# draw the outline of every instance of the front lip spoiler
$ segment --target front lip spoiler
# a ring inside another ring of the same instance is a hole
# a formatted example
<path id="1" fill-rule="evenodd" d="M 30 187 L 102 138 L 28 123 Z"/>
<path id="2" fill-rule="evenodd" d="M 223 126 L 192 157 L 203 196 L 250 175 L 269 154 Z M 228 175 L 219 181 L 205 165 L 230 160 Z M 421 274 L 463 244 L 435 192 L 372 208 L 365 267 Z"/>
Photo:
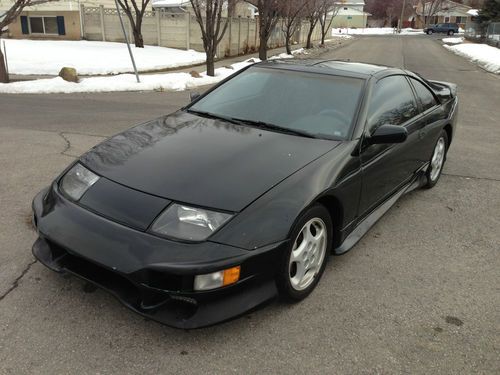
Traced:
<path id="1" fill-rule="evenodd" d="M 216 294 L 210 299 L 197 299 L 195 295 L 185 295 L 164 291 L 163 294 L 155 293 L 155 302 L 146 304 L 139 287 L 118 273 L 102 268 L 68 252 L 57 253 L 53 251 L 49 242 L 40 236 L 33 245 L 32 252 L 36 259 L 52 270 L 59 273 L 69 273 L 106 291 L 115 297 L 126 307 L 147 318 L 174 328 L 187 329 L 194 329 L 206 327 L 233 319 L 247 312 L 256 308 L 277 296 L 277 289 L 273 279 L 263 280 L 249 280 L 234 290 L 220 295 Z"/>

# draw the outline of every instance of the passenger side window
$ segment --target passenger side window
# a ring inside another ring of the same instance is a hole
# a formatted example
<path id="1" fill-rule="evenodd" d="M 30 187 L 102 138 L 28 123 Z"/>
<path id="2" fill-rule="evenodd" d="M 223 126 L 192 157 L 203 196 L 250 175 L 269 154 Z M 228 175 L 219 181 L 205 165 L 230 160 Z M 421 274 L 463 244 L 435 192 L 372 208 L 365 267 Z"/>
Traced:
<path id="1" fill-rule="evenodd" d="M 410 85 L 404 76 L 391 76 L 381 80 L 376 84 L 372 95 L 368 113 L 368 128 L 371 133 L 380 126 L 385 124 L 396 125 L 400 125 L 414 117 L 418 114 L 417 106 Z"/>
<path id="2" fill-rule="evenodd" d="M 423 108 L 423 112 L 435 106 L 437 103 L 434 96 L 430 90 L 418 80 L 411 78 L 410 77 L 411 82 L 415 89 L 417 96 L 420 100 Z"/>

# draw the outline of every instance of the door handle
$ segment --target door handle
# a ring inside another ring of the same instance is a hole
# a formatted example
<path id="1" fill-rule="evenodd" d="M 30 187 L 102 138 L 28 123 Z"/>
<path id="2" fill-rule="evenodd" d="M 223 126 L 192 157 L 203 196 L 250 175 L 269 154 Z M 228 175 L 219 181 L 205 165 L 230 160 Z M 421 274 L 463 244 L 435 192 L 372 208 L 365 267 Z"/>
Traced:
<path id="1" fill-rule="evenodd" d="M 419 139 L 423 139 L 425 136 L 427 132 L 424 130 L 420 130 L 419 133 Z"/>

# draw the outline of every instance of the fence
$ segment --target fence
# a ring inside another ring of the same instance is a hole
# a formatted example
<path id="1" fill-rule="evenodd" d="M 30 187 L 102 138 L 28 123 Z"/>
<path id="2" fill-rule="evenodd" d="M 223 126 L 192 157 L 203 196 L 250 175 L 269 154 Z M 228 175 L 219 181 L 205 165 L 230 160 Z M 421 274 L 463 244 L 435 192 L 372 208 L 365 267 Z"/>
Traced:
<path id="1" fill-rule="evenodd" d="M 491 45 L 496 47 L 500 47 L 500 22 L 490 23 L 487 28 L 483 28 L 479 24 L 472 22 L 466 23 L 465 33 L 465 37 L 470 40 L 481 42 L 485 42 Z"/>
<path id="2" fill-rule="evenodd" d="M 177 14 L 154 10 L 145 12 L 142 25 L 142 33 L 145 44 L 184 49 L 193 49 L 199 51 L 204 51 L 201 36 L 201 31 L 194 15 L 187 13 Z M 83 35 L 86 40 L 123 42 L 125 41 L 116 9 L 110 9 L 102 7 L 87 7 L 81 6 Z M 248 18 L 230 18 L 226 32 L 217 50 L 217 56 L 233 56 L 257 51 L 259 46 L 259 33 L 257 20 Z M 272 32 L 268 44 L 270 48 L 280 47 L 284 45 L 285 41 L 281 20 Z M 304 22 L 299 29 L 293 39 L 297 43 L 301 44 L 307 41 L 308 23 Z M 132 40 L 132 29 L 129 21 L 125 14 L 121 11 L 129 39 Z M 312 38 L 315 42 L 321 38 L 321 32 L 318 25 L 314 31 Z"/>

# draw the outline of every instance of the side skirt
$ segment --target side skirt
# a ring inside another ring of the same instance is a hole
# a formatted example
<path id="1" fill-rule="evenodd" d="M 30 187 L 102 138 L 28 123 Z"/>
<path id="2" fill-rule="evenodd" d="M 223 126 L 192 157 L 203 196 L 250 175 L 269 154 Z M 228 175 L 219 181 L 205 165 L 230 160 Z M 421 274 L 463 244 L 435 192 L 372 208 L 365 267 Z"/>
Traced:
<path id="1" fill-rule="evenodd" d="M 416 175 L 416 177 L 409 182 L 373 211 L 357 225 L 355 229 L 347 236 L 340 246 L 333 250 L 333 255 L 342 255 L 351 249 L 369 230 L 397 201 L 401 196 L 414 190 L 425 184 L 426 180 L 425 173 L 428 167 L 428 162 Z"/>

